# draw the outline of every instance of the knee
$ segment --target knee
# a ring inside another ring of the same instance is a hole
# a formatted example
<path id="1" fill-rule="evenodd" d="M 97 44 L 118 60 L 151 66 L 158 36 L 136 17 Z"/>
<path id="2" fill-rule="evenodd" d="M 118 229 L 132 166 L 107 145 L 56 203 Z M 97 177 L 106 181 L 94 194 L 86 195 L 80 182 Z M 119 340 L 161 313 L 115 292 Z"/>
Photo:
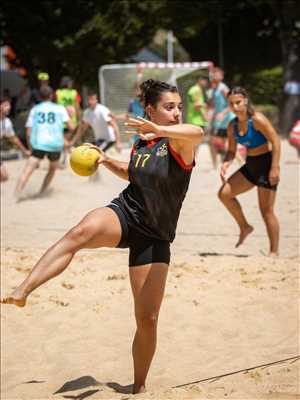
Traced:
<path id="1" fill-rule="evenodd" d="M 274 212 L 272 207 L 261 207 L 260 209 L 262 216 L 264 220 L 269 220 L 269 219 L 274 217 Z"/>
<path id="2" fill-rule="evenodd" d="M 49 172 L 54 173 L 58 167 L 58 162 L 51 162 L 49 166 Z"/>
<path id="3" fill-rule="evenodd" d="M 85 229 L 80 225 L 78 225 L 74 227 L 69 231 L 67 232 L 66 237 L 71 240 L 74 241 L 78 241 L 78 239 L 84 235 L 85 231 Z"/>
<path id="4" fill-rule="evenodd" d="M 91 231 L 87 225 L 79 224 L 71 229 L 66 235 L 66 239 L 75 244 L 76 248 L 78 246 L 80 247 L 84 245 L 84 243 L 85 243 L 91 239 L 92 235 Z"/>
<path id="5" fill-rule="evenodd" d="M 231 195 L 230 197 L 230 193 L 227 189 L 226 186 L 222 186 L 219 191 L 218 193 L 218 197 L 220 201 L 224 203 L 225 202 L 229 199 L 230 199 Z"/>
<path id="6" fill-rule="evenodd" d="M 140 312 L 136 314 L 136 318 L 138 327 L 142 329 L 155 329 L 157 325 L 158 319 L 158 312 L 153 311 L 151 312 Z"/>
<path id="7" fill-rule="evenodd" d="M 34 170 L 35 169 L 39 168 L 40 162 L 41 161 L 37 158 L 33 156 L 30 156 L 27 162 L 27 166 L 30 168 Z"/>

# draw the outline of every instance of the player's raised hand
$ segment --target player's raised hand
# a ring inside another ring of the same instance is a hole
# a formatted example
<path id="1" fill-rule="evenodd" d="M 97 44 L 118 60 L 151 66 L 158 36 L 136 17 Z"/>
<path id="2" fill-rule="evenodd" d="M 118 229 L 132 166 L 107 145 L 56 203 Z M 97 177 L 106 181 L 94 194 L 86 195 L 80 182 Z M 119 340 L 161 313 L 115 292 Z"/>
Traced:
<path id="1" fill-rule="evenodd" d="M 129 119 L 125 124 L 126 127 L 130 129 L 125 132 L 128 134 L 137 134 L 144 140 L 152 140 L 155 138 L 159 137 L 158 132 L 159 134 L 159 130 L 158 125 L 152 122 L 141 117 L 136 117 L 138 118 L 129 118 Z"/>

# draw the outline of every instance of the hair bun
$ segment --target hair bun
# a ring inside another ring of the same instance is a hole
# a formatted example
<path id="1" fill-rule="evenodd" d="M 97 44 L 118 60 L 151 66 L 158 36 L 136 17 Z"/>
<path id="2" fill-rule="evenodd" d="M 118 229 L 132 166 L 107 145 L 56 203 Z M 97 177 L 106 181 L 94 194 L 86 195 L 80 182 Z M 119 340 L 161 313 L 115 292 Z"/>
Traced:
<path id="1" fill-rule="evenodd" d="M 140 85 L 141 90 L 145 93 L 146 92 L 157 84 L 157 81 L 153 79 L 149 79 L 145 81 Z"/>
<path id="2" fill-rule="evenodd" d="M 160 97 L 163 92 L 178 92 L 178 89 L 174 86 L 162 81 L 150 78 L 140 84 L 140 88 L 141 92 L 139 98 L 144 107 L 145 107 L 149 104 L 153 105 L 154 107 L 157 103 Z"/>

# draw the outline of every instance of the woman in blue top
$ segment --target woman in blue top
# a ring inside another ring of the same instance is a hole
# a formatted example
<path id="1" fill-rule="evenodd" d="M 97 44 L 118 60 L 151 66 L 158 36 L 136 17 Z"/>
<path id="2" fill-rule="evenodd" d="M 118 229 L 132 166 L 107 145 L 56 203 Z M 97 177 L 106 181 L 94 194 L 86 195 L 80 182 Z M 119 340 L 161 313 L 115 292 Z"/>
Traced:
<path id="1" fill-rule="evenodd" d="M 279 136 L 270 122 L 262 113 L 255 111 L 247 93 L 242 87 L 235 87 L 229 91 L 227 98 L 229 102 L 230 107 L 236 116 L 230 123 L 227 128 L 228 144 L 228 149 L 220 173 L 223 184 L 218 194 L 219 198 L 234 218 L 238 224 L 240 229 L 240 235 L 236 247 L 242 244 L 246 237 L 253 231 L 253 227 L 249 224 L 236 197 L 236 196 L 249 190 L 257 185 L 260 211 L 265 222 L 270 243 L 270 255 L 278 255 L 279 235 L 279 225 L 278 220 L 274 213 L 274 206 L 276 195 L 276 191 L 279 179 L 280 141 Z M 238 142 L 247 148 L 247 154 L 246 163 L 226 181 L 225 179 L 226 171 L 234 159 Z"/>

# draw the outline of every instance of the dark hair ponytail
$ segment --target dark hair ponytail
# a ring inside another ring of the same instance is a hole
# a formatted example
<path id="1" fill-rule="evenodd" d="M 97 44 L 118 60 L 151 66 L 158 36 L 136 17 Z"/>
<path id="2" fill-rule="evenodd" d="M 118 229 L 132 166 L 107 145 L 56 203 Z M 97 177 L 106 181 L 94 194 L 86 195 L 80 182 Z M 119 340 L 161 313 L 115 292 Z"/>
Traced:
<path id="1" fill-rule="evenodd" d="M 149 79 L 141 83 L 140 87 L 141 93 L 139 97 L 142 104 L 143 104 L 144 108 L 149 104 L 155 107 L 161 96 L 163 92 L 167 92 L 178 93 L 178 91 L 177 87 L 171 85 L 165 82 L 157 80 L 151 79 Z"/>
<path id="2" fill-rule="evenodd" d="M 231 88 L 227 95 L 227 99 L 230 95 L 241 95 L 248 100 L 247 105 L 247 113 L 248 117 L 250 117 L 254 115 L 255 111 L 253 104 L 247 91 L 242 87 L 238 86 Z"/>

